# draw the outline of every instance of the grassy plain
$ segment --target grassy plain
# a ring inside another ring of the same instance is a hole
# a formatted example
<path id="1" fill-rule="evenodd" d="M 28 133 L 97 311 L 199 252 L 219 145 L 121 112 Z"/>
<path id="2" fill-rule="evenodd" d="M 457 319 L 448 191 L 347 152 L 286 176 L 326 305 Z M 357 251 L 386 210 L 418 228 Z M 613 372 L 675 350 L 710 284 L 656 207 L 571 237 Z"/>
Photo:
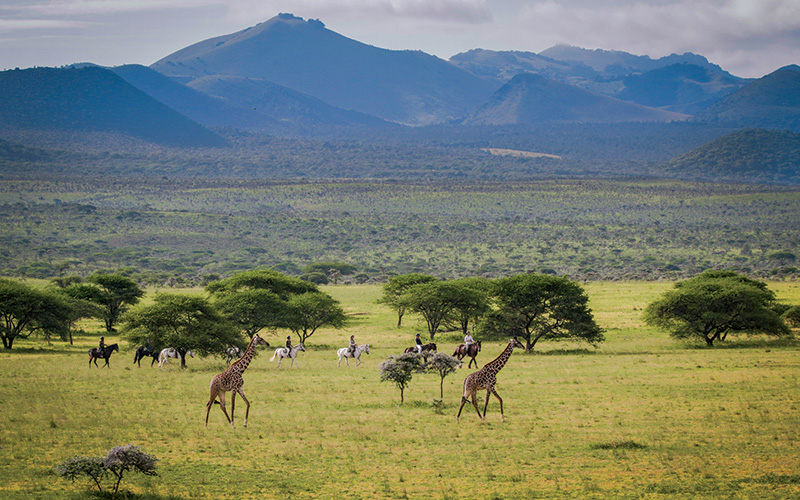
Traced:
<path id="1" fill-rule="evenodd" d="M 110 369 L 87 368 L 86 349 L 95 345 L 100 329 L 90 325 L 74 346 L 33 340 L 16 343 L 13 352 L 0 352 L 0 405 L 0 495 L 1 499 L 84 499 L 90 483 L 69 484 L 52 473 L 54 465 L 74 455 L 101 455 L 115 445 L 134 443 L 160 458 L 160 478 L 131 477 L 122 485 L 139 498 L 219 499 L 226 498 L 358 498 L 511 499 L 554 498 L 786 499 L 800 497 L 800 411 L 800 345 L 793 340 L 742 339 L 713 349 L 673 342 L 666 335 L 642 326 L 640 309 L 672 284 L 651 282 L 596 282 L 585 285 L 598 321 L 605 329 L 608 341 L 596 349 L 570 344 L 541 343 L 536 354 L 514 354 L 499 376 L 498 391 L 504 399 L 507 422 L 501 423 L 497 402 L 492 399 L 485 423 L 467 406 L 459 424 L 455 419 L 466 367 L 445 379 L 445 399 L 438 402 L 438 376 L 417 375 L 406 390 L 406 403 L 400 406 L 398 389 L 379 380 L 377 364 L 409 344 L 419 325 L 409 316 L 400 329 L 392 312 L 374 303 L 380 287 L 373 285 L 327 287 L 353 318 L 346 330 L 317 332 L 294 369 L 268 362 L 271 349 L 261 351 L 245 374 L 245 391 L 252 404 L 248 428 L 241 427 L 244 405 L 238 400 L 236 430 L 228 427 L 218 407 L 213 409 L 208 430 L 202 427 L 210 377 L 226 368 L 222 359 L 190 359 L 184 371 L 175 364 L 163 368 L 133 367 L 131 346 L 112 356 Z M 351 334 L 374 347 L 360 367 L 336 367 L 335 350 Z M 800 283 L 769 283 L 784 302 L 800 304 Z M 489 341 L 478 358 L 483 365 L 501 351 L 502 343 Z M 450 353 L 458 338 L 444 333 L 437 340 L 441 350 Z M 280 335 L 267 337 L 278 344 Z"/>

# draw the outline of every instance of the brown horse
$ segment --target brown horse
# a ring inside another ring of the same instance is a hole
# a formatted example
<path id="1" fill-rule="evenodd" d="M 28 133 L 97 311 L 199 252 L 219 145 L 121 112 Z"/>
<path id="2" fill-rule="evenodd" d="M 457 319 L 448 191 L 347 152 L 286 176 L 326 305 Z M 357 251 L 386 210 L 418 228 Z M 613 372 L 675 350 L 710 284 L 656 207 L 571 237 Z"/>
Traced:
<path id="1" fill-rule="evenodd" d="M 112 344 L 100 349 L 99 347 L 90 349 L 88 352 L 89 354 L 89 367 L 91 367 L 93 360 L 96 367 L 97 365 L 97 359 L 102 357 L 105 361 L 104 367 L 109 366 L 110 368 L 109 359 L 113 351 L 119 351 L 118 344 Z"/>
<path id="2" fill-rule="evenodd" d="M 471 359 L 468 364 L 468 368 L 471 368 L 471 366 L 474 361 L 476 369 L 478 366 L 476 359 L 477 354 L 481 351 L 481 341 L 477 341 L 477 342 L 470 345 L 468 351 L 465 347 L 465 344 L 461 344 L 458 346 L 452 356 L 455 357 L 460 361 L 465 357 L 470 357 Z"/>

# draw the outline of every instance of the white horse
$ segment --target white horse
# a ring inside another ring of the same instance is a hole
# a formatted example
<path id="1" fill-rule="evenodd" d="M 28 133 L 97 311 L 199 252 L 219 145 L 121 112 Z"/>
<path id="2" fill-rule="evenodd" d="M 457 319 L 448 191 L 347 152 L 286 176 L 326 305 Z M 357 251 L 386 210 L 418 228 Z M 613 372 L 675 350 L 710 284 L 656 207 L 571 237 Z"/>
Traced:
<path id="1" fill-rule="evenodd" d="M 360 356 L 362 352 L 366 352 L 366 354 L 370 354 L 369 347 L 368 343 L 362 345 L 357 345 L 353 353 L 351 353 L 349 347 L 340 348 L 337 352 L 339 359 L 337 365 L 339 367 L 342 359 L 346 360 L 346 364 L 349 368 L 349 363 L 348 358 L 355 358 L 357 367 L 360 363 Z"/>
<path id="2" fill-rule="evenodd" d="M 243 352 L 239 347 L 233 346 L 228 348 L 225 352 L 226 356 L 226 362 L 229 366 L 231 364 L 231 360 L 240 358 L 242 356 Z"/>
<path id="3" fill-rule="evenodd" d="M 159 366 L 160 368 L 169 362 L 169 358 L 180 359 L 180 356 L 177 350 L 173 348 L 165 348 L 160 351 L 159 357 Z M 186 352 L 186 355 L 193 358 L 195 353 L 191 350 Z"/>
<path id="4" fill-rule="evenodd" d="M 305 352 L 305 346 L 301 343 L 297 345 L 292 347 L 291 351 L 285 347 L 276 349 L 273 356 L 269 360 L 271 363 L 277 356 L 278 360 L 278 366 L 280 369 L 281 363 L 282 358 L 291 358 L 292 362 L 291 363 L 290 368 L 295 364 L 298 351 L 302 351 Z"/>

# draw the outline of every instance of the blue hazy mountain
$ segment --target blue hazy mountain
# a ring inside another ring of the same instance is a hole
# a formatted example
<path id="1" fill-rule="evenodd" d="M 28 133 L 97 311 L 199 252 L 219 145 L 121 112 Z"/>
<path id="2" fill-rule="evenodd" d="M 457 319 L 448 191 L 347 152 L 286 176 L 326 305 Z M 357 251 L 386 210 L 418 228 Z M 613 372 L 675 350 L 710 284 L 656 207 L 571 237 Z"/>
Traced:
<path id="1" fill-rule="evenodd" d="M 733 123 L 739 126 L 786 129 L 800 131 L 800 66 L 792 65 L 782 68 L 750 83 L 699 113 L 694 118 L 699 121 Z"/>
<path id="2" fill-rule="evenodd" d="M 334 107 L 314 97 L 270 82 L 240 77 L 212 76 L 194 80 L 185 85 L 148 67 L 136 64 L 110 68 L 131 84 L 163 103 L 206 126 L 219 126 L 284 135 L 302 134 L 334 127 L 378 127 L 389 125 L 374 117 Z"/>
<path id="3" fill-rule="evenodd" d="M 638 56 L 620 51 L 590 50 L 564 45 L 560 45 L 539 53 L 514 51 L 496 51 L 477 49 L 455 55 L 450 61 L 476 74 L 493 81 L 506 82 L 520 73 L 533 73 L 589 90 L 644 105 L 690 114 L 702 109 L 744 86 L 748 82 L 730 74 L 700 55 L 688 53 L 653 59 L 647 56 Z"/>
<path id="4" fill-rule="evenodd" d="M 281 14 L 271 19 L 239 32 L 202 41 L 171 54 L 151 65 L 153 69 L 185 82 L 209 76 L 233 76 L 264 80 L 309 94 L 335 106 L 372 115 L 388 121 L 418 125 L 437 123 L 464 116 L 489 97 L 498 85 L 477 76 L 449 62 L 419 51 L 398 51 L 379 48 L 350 39 L 328 29 L 318 20 L 304 20 L 289 14 Z"/>
<path id="5" fill-rule="evenodd" d="M 186 147 L 225 145 L 225 140 L 216 134 L 139 90 L 111 71 L 97 66 L 88 65 L 80 67 L 54 68 L 36 68 L 0 72 L 0 128 L 28 131 L 71 132 L 108 132 L 124 134 L 158 144 Z"/>
<path id="6" fill-rule="evenodd" d="M 530 73 L 523 73 L 514 77 L 496 92 L 490 100 L 463 123 L 471 125 L 500 125 L 546 123 L 608 123 L 631 122 L 675 121 L 688 119 L 686 115 L 643 106 L 579 88 L 553 79 Z"/>

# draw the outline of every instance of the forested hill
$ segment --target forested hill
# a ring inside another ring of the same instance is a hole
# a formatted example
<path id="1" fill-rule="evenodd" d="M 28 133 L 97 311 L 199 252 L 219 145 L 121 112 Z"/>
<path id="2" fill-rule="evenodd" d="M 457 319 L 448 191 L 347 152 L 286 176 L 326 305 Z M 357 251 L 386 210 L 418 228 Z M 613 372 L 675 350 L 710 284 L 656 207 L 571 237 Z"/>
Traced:
<path id="1" fill-rule="evenodd" d="M 184 147 L 207 146 L 224 146 L 226 141 L 221 137 L 140 91 L 109 70 L 95 66 L 76 68 L 36 68 L 0 72 L 0 94 L 2 101 L 0 108 L 0 129 L 72 132 L 118 132 L 159 144 Z"/>
<path id="2" fill-rule="evenodd" d="M 787 129 L 800 132 L 800 66 L 792 65 L 780 69 L 748 84 L 695 116 L 698 121 L 732 122 L 744 127 Z"/>
<path id="3" fill-rule="evenodd" d="M 666 172 L 683 177 L 704 178 L 710 180 L 729 180 L 762 182 L 800 183 L 800 133 L 784 131 L 757 129 L 748 129 L 731 133 L 676 158 L 665 166 Z"/>

